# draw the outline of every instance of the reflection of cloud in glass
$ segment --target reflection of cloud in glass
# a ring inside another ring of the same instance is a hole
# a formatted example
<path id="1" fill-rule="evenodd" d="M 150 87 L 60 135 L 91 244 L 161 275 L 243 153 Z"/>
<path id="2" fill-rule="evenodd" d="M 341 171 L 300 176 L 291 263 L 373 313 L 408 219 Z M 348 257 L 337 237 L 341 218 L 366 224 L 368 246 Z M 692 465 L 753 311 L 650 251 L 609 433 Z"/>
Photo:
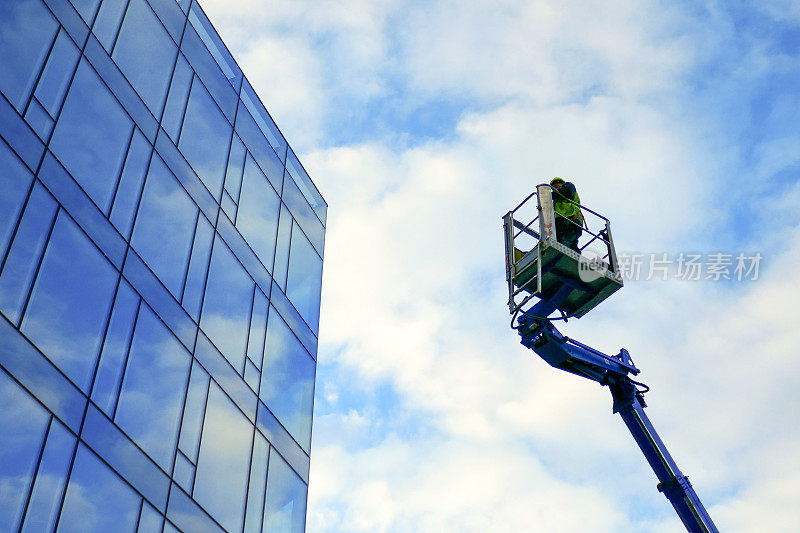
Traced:
<path id="1" fill-rule="evenodd" d="M 279 198 L 249 153 L 245 165 L 241 196 L 236 222 L 236 226 L 256 253 L 264 265 L 271 271 L 275 245 L 280 204 Z"/>
<path id="2" fill-rule="evenodd" d="M 128 79 L 155 115 L 160 116 L 177 50 L 166 31 L 144 0 L 131 0 L 113 53 L 114 60 L 125 73 Z"/>
<path id="3" fill-rule="evenodd" d="M 98 533 L 135 531 L 141 498 L 123 481 L 115 474 L 82 444 L 78 450 L 59 522 L 58 532 Z"/>
<path id="4" fill-rule="evenodd" d="M 100 78 L 84 59 L 79 66 L 54 132 L 50 148 L 70 173 L 104 211 L 108 210 L 118 174 L 121 169 L 133 123 L 102 82 Z"/>
<path id="5" fill-rule="evenodd" d="M 311 357 L 274 308 L 271 308 L 267 330 L 267 342 L 261 381 L 260 396 L 272 412 L 307 452 L 310 448 L 312 411 L 313 407 L 315 364 Z"/>
<path id="6" fill-rule="evenodd" d="M 305 528 L 305 519 L 307 487 L 297 475 L 273 448 L 270 453 L 263 531 L 267 532 L 294 533 L 302 533 Z"/>
<path id="7" fill-rule="evenodd" d="M 218 237 L 214 246 L 200 325 L 223 354 L 240 373 L 244 368 L 244 360 L 254 283 L 226 245 Z"/>
<path id="8" fill-rule="evenodd" d="M 193 81 L 179 143 L 179 148 L 200 178 L 215 198 L 219 198 L 223 182 L 228 153 L 228 147 L 231 137 L 231 127 L 214 101 L 196 76 Z"/>
<path id="9" fill-rule="evenodd" d="M 322 259 L 316 253 L 308 240 L 296 226 L 292 232 L 290 258 L 287 286 L 287 295 L 314 333 L 318 330 L 321 282 L 322 274 Z"/>
<path id="10" fill-rule="evenodd" d="M 198 209 L 160 158 L 154 155 L 148 175 L 131 242 L 134 248 L 174 295 L 179 298 L 192 241 Z"/>
<path id="11" fill-rule="evenodd" d="M 40 446 L 46 430 L 49 414 L 9 377 L 4 371 L 0 370 L 0 441 L 0 531 L 10 531 L 15 530 L 21 515 L 27 492 L 35 467 Z"/>
<path id="12" fill-rule="evenodd" d="M 57 220 L 36 281 L 21 329 L 42 351 L 84 391 L 88 391 L 118 275 L 114 269 L 71 219 L 61 213 Z"/>
<path id="13" fill-rule="evenodd" d="M 207 405 L 195 481 L 194 498 L 229 531 L 241 531 L 252 439 L 254 428 L 216 384 L 212 384 Z"/>
<path id="14" fill-rule="evenodd" d="M 29 187 L 32 176 L 23 164 L 4 143 L 0 143 L 0 166 L 3 170 L 0 174 L 0 256 L 4 252 L 12 234 L 13 226 L 16 221 Z"/>
<path id="15" fill-rule="evenodd" d="M 0 89 L 19 110 L 23 109 L 25 100 L 32 88 L 41 66 L 46 57 L 49 46 L 58 28 L 58 23 L 40 0 L 16 0 L 15 2 L 2 2 L 2 16 L 0 16 L 0 55 L 3 59 L 0 63 Z"/>
<path id="16" fill-rule="evenodd" d="M 143 304 L 139 315 L 123 382 L 115 422 L 169 473 L 178 434 L 178 426 L 185 385 L 187 381 L 190 361 L 189 354 L 147 306 Z"/>

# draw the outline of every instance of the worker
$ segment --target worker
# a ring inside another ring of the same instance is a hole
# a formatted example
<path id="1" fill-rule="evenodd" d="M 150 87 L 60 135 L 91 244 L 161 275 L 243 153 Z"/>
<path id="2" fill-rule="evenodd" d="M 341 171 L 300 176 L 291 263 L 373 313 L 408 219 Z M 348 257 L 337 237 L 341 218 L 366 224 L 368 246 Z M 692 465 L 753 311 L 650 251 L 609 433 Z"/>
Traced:
<path id="1" fill-rule="evenodd" d="M 553 195 L 553 203 L 555 214 L 555 226 L 557 241 L 580 254 L 580 250 L 578 246 L 578 240 L 582 233 L 583 217 L 579 207 L 580 199 L 573 183 L 567 182 L 559 177 L 555 177 L 550 183 L 554 190 Z"/>

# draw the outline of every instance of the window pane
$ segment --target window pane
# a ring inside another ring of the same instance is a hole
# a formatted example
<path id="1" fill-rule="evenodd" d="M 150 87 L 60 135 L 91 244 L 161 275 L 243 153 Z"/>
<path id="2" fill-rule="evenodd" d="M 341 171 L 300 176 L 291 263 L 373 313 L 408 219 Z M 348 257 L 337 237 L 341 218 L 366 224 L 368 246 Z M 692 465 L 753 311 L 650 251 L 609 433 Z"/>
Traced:
<path id="1" fill-rule="evenodd" d="M 111 52 L 121 20 L 125 12 L 127 5 L 126 0 L 106 0 L 102 2 L 100 9 L 93 26 L 93 32 L 107 52 Z"/>
<path id="2" fill-rule="evenodd" d="M 132 438 L 161 466 L 167 471 L 171 471 L 173 455 L 178 435 L 178 428 L 184 393 L 188 377 L 190 358 L 188 353 L 177 340 L 147 306 L 143 305 L 140 310 L 124 378 L 115 422 Z"/>
<path id="3" fill-rule="evenodd" d="M 277 312 L 271 307 L 267 332 L 267 343 L 261 382 L 260 397 L 280 421 L 308 453 L 310 448 L 311 428 L 314 389 L 315 363 L 303 346 Z"/>
<path id="4" fill-rule="evenodd" d="M 273 448 L 270 453 L 263 531 L 271 533 L 302 533 L 305 528 L 305 519 L 307 487 L 297 475 Z"/>
<path id="5" fill-rule="evenodd" d="M 58 218 L 39 273 L 21 329 L 64 373 L 84 391 L 88 391 L 117 280 L 118 274 L 98 250 L 69 218 L 62 213 Z"/>
<path id="6" fill-rule="evenodd" d="M 53 135 L 50 148 L 72 175 L 101 209 L 106 213 L 126 153 L 132 129 L 132 121 L 84 59 L 80 64 Z"/>
<path id="7" fill-rule="evenodd" d="M 113 58 L 156 117 L 160 117 L 177 52 L 177 48 L 145 0 L 131 0 L 113 53 Z"/>
<path id="8" fill-rule="evenodd" d="M 4 254 L 30 185 L 32 175 L 24 165 L 2 141 L 0 141 L 0 166 L 3 170 L 0 174 L 0 258 Z"/>
<path id="9" fill-rule="evenodd" d="M 267 441 L 260 433 L 256 432 L 253 450 L 247 502 L 247 508 L 245 528 L 245 533 L 257 533 L 261 530 L 263 514 L 265 493 L 265 488 L 267 476 L 267 464 L 269 448 Z"/>
<path id="10" fill-rule="evenodd" d="M 44 70 L 35 92 L 36 97 L 52 117 L 56 117 L 68 85 L 80 55 L 79 51 L 66 32 L 61 30 L 51 52 Z"/>
<path id="11" fill-rule="evenodd" d="M 179 299 L 184 275 L 190 251 L 198 209 L 160 158 L 154 155 L 146 181 L 143 196 L 137 217 L 131 242 L 136 250 L 169 290 Z"/>
<path id="12" fill-rule="evenodd" d="M 223 354 L 239 373 L 244 372 L 244 361 L 254 284 L 241 265 L 222 240 L 218 238 L 215 242 L 200 325 Z"/>
<path id="13" fill-rule="evenodd" d="M 86 23 L 91 27 L 100 0 L 70 0 Z"/>
<path id="14" fill-rule="evenodd" d="M 320 297 L 322 274 L 322 261 L 302 232 L 295 227 L 292 233 L 286 294 L 313 332 L 318 332 Z"/>
<path id="15" fill-rule="evenodd" d="M 46 243 L 49 231 L 56 214 L 57 204 L 50 194 L 37 182 L 26 205 L 20 224 L 9 251 L 0 278 L 0 309 L 13 323 L 18 324 L 28 291 Z"/>
<path id="16" fill-rule="evenodd" d="M 231 127 L 207 91 L 199 81 L 195 78 L 190 94 L 180 138 L 179 146 L 182 152 L 195 171 L 215 198 L 219 200 L 225 172 L 228 154 L 228 148 L 231 138 Z"/>
<path id="17" fill-rule="evenodd" d="M 57 531 L 62 532 L 91 533 L 105 533 L 111 531 L 122 533 L 135 531 L 141 499 L 127 484 L 104 464 L 82 444 L 78 450 L 68 488 Z"/>
<path id="18" fill-rule="evenodd" d="M 193 364 L 191 374 L 180 432 L 179 447 L 192 461 L 196 461 L 200 442 L 200 437 L 208 392 L 209 382 L 209 375 L 195 360 Z"/>
<path id="19" fill-rule="evenodd" d="M 280 199 L 256 164 L 253 158 L 248 154 L 245 166 L 241 197 L 236 222 L 236 226 L 259 257 L 262 263 L 271 271 L 275 246 L 280 205 Z"/>
<path id="20" fill-rule="evenodd" d="M 30 501 L 27 509 L 22 532 L 52 531 L 56 520 L 70 464 L 75 447 L 75 437 L 61 424 L 57 420 L 53 419 L 46 442 Z"/>
<path id="21" fill-rule="evenodd" d="M 229 531 L 241 531 L 243 521 L 250 452 L 254 429 L 229 398 L 216 385 L 212 385 L 209 396 L 195 481 L 194 498 Z"/>
<path id="22" fill-rule="evenodd" d="M 0 370 L 0 405 L 4 406 L 0 411 L 0 488 L 0 531 L 15 531 L 22 513 L 26 495 L 32 479 L 42 441 L 48 424 L 49 414 L 9 377 L 4 371 Z"/>
<path id="23" fill-rule="evenodd" d="M 0 1 L 0 89 L 20 112 L 36 81 L 36 77 L 45 59 L 52 41 L 58 29 L 58 24 L 40 0 Z"/>

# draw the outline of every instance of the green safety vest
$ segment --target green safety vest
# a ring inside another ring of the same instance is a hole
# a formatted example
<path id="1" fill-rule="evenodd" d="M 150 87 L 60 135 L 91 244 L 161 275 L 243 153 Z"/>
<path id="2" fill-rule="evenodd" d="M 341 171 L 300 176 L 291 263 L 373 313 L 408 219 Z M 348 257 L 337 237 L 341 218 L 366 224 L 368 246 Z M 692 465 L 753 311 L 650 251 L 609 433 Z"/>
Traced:
<path id="1" fill-rule="evenodd" d="M 559 193 L 553 192 L 554 200 L 554 211 L 559 214 L 569 219 L 573 219 L 578 223 L 582 225 L 583 223 L 583 217 L 580 208 L 576 204 L 580 204 L 580 199 L 577 190 L 572 199 L 575 204 L 569 202 L 565 200 L 555 200 L 559 197 Z M 573 218 L 576 216 L 577 214 L 577 218 Z"/>

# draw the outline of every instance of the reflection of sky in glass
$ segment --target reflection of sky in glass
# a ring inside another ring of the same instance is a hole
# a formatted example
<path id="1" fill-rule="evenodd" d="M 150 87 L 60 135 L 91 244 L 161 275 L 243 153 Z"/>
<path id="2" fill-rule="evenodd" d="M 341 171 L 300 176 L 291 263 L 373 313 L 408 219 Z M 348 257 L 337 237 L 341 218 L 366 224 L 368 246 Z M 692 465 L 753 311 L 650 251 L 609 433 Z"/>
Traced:
<path id="1" fill-rule="evenodd" d="M 53 152 L 102 210 L 107 211 L 123 161 L 132 129 L 132 121 L 104 85 L 99 77 L 84 59 L 79 66 L 55 129 L 50 147 Z"/>
<path id="2" fill-rule="evenodd" d="M 195 482 L 194 498 L 229 531 L 239 531 L 242 527 L 251 446 L 254 428 L 236 407 L 231 400 L 224 395 L 215 383 L 210 389 L 203 430 Z"/>
<path id="3" fill-rule="evenodd" d="M 131 241 L 134 248 L 173 294 L 179 297 L 181 292 L 185 270 L 189 255 L 197 217 L 198 209 L 160 158 L 155 155 L 152 160 Z"/>
<path id="4" fill-rule="evenodd" d="M 244 361 L 254 284 L 241 265 L 221 239 L 217 238 L 214 246 L 200 325 L 223 354 L 240 373 L 244 371 Z"/>
<path id="5" fill-rule="evenodd" d="M 275 246 L 280 203 L 279 198 L 249 153 L 245 165 L 240 202 L 236 222 L 236 226 L 256 253 L 268 270 L 271 271 Z"/>
<path id="6" fill-rule="evenodd" d="M 10 531 L 15 530 L 22 513 L 27 493 L 36 464 L 39 448 L 44 437 L 49 417 L 42 407 L 37 403 L 4 372 L 0 370 L 0 441 L 0 531 Z"/>
<path id="7" fill-rule="evenodd" d="M 267 343 L 262 374 L 260 396 L 272 412 L 302 446 L 308 452 L 310 447 L 311 429 L 314 390 L 315 362 L 273 307 L 270 312 L 267 330 Z"/>
<path id="8" fill-rule="evenodd" d="M 3 170 L 0 174 L 0 258 L 4 252 L 12 235 L 14 225 L 19 214 L 32 177 L 30 173 L 20 160 L 10 150 L 5 143 L 0 142 L 0 166 Z"/>
<path id="9" fill-rule="evenodd" d="M 88 391 L 96 358 L 98 353 L 118 276 L 114 269 L 69 217 L 62 213 L 57 220 L 39 272 L 21 328 L 32 341 L 63 371 L 84 391 Z"/>
<path id="10" fill-rule="evenodd" d="M 305 528 L 305 519 L 307 487 L 297 475 L 273 448 L 270 453 L 263 531 L 273 533 L 302 533 Z"/>
<path id="11" fill-rule="evenodd" d="M 175 58 L 177 53 L 177 48 L 151 9 L 144 0 L 131 0 L 113 53 L 113 58 L 156 117 L 160 115 Z"/>
<path id="12" fill-rule="evenodd" d="M 296 227 L 292 233 L 286 294 L 314 332 L 318 331 L 321 282 L 322 274 L 322 260 L 302 233 Z"/>
<path id="13" fill-rule="evenodd" d="M 129 435 L 160 465 L 167 471 L 171 470 L 172 459 L 178 435 L 178 427 L 185 385 L 187 381 L 190 359 L 189 354 L 147 306 L 141 306 L 122 387 L 115 421 Z"/>
<path id="14" fill-rule="evenodd" d="M 218 107 L 200 81 L 195 77 L 189 98 L 179 144 L 179 148 L 214 197 L 219 198 L 223 183 L 228 154 L 228 147 L 231 136 L 231 127 Z"/>
<path id="15" fill-rule="evenodd" d="M 75 437 L 62 425 L 54 418 L 50 428 L 28 507 L 25 517 L 22 533 L 42 531 L 52 531 L 58 513 L 62 495 L 75 445 Z"/>
<path id="16" fill-rule="evenodd" d="M 57 23 L 42 2 L 38 0 L 17 0 L 12 2 L 6 1 L 0 2 L 0 58 L 0 89 L 18 109 L 22 109 L 25 99 L 30 92 L 48 51 L 51 42 L 58 28 Z"/>
<path id="17" fill-rule="evenodd" d="M 141 498 L 123 481 L 82 444 L 78 450 L 68 487 L 58 527 L 59 532 L 101 533 L 135 531 Z"/>

